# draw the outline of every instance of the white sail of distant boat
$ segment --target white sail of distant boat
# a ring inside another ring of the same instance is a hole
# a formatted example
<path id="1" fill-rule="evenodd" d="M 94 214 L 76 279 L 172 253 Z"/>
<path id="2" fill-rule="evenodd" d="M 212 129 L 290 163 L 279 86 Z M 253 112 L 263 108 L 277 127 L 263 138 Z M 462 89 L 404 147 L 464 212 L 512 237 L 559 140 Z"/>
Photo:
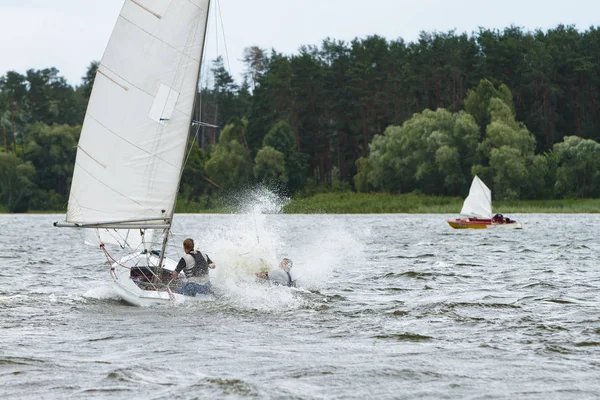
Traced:
<path id="1" fill-rule="evenodd" d="M 130 250 L 133 255 L 118 264 L 138 265 L 143 262 L 149 267 L 173 267 L 171 260 L 163 260 L 175 209 L 177 194 L 184 165 L 194 106 L 198 89 L 199 76 L 207 28 L 210 0 L 125 0 L 103 57 L 98 67 L 79 142 L 65 223 L 55 223 L 61 227 L 93 228 L 87 231 L 86 241 L 103 244 L 117 244 Z M 121 276 L 113 268 L 113 279 L 126 300 L 136 304 L 145 304 L 143 300 L 145 295 L 157 301 L 172 299 L 173 294 L 152 288 L 155 294 L 141 293 Z M 139 255 L 145 249 L 150 250 L 152 230 L 163 236 L 160 252 L 155 251 L 156 256 L 147 251 L 144 260 Z"/>
<path id="2" fill-rule="evenodd" d="M 468 196 L 465 200 L 459 216 L 466 218 L 481 218 L 490 219 L 492 216 L 492 202 L 491 191 L 479 177 L 475 176 L 472 182 Z"/>

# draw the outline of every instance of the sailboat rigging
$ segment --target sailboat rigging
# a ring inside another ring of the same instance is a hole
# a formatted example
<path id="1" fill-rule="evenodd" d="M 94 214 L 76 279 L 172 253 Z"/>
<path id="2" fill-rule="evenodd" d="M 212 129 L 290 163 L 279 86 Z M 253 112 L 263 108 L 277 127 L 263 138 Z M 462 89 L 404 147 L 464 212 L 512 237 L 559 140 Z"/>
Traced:
<path id="1" fill-rule="evenodd" d="M 125 0 L 98 69 L 89 101 L 79 142 L 65 222 L 54 223 L 58 227 L 86 228 L 86 242 L 99 244 L 112 263 L 111 272 L 115 289 L 128 302 L 138 305 L 154 304 L 171 301 L 174 295 L 162 276 L 175 269 L 175 262 L 165 257 L 174 214 L 177 196 L 185 162 L 189 136 L 194 123 L 193 112 L 196 103 L 211 0 Z M 104 245 L 118 245 L 132 253 L 118 261 L 108 255 Z"/>

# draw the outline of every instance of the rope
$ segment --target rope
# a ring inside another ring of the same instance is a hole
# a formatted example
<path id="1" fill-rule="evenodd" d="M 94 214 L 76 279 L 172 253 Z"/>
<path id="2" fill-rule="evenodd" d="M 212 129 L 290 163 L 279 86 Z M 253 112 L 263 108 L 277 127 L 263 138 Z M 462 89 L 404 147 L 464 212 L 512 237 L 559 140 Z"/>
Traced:
<path id="1" fill-rule="evenodd" d="M 156 278 L 160 281 L 159 277 L 149 264 L 147 269 L 152 273 L 151 277 L 146 274 L 144 269 L 139 269 L 139 271 L 146 280 L 149 285 L 156 291 L 160 291 L 160 290 L 155 283 L 152 278 Z M 104 244 L 100 244 L 100 247 L 109 262 L 131 271 L 133 268 L 125 266 L 119 262 L 113 257 L 107 251 Z M 166 291 L 168 292 L 170 300 L 174 301 L 175 299 L 174 295 L 170 289 L 169 285 L 172 283 L 172 278 L 166 286 Z M 111 264 L 111 272 L 116 279 L 119 279 L 114 271 L 114 268 Z"/>
<path id="2" fill-rule="evenodd" d="M 225 50 L 225 54 L 229 72 L 231 73 L 230 59 L 228 53 L 227 43 L 223 21 L 222 13 L 220 5 L 220 2 L 217 0 L 216 3 L 219 12 L 219 16 L 221 24 L 221 30 L 223 35 L 223 39 Z"/>
<path id="3" fill-rule="evenodd" d="M 104 244 L 103 243 L 99 245 L 101 249 L 109 262 L 109 263 L 113 263 L 118 265 L 126 269 L 132 270 L 131 269 L 131 268 L 124 265 L 120 263 L 110 255 L 106 249 Z"/>

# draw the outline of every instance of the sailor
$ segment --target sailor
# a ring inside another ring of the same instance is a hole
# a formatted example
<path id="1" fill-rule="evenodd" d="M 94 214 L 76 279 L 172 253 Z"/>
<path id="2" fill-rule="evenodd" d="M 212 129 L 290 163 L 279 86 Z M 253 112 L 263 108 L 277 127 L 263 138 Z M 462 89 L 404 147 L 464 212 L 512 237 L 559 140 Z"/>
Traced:
<path id="1" fill-rule="evenodd" d="M 290 273 L 290 270 L 293 265 L 293 261 L 287 258 L 283 258 L 279 265 L 279 268 L 271 271 L 265 272 L 260 272 L 255 275 L 259 278 L 266 280 L 273 285 L 280 286 L 295 286 L 295 282 L 294 282 Z"/>
<path id="2" fill-rule="evenodd" d="M 183 241 L 183 246 L 185 254 L 180 260 L 172 274 L 171 279 L 176 279 L 182 270 L 185 274 L 187 281 L 183 287 L 178 291 L 182 294 L 189 296 L 194 296 L 199 293 L 202 294 L 210 293 L 212 286 L 209 279 L 209 268 L 213 270 L 216 266 L 207 254 L 205 258 L 200 251 L 194 250 L 194 242 L 192 238 L 188 238 Z"/>

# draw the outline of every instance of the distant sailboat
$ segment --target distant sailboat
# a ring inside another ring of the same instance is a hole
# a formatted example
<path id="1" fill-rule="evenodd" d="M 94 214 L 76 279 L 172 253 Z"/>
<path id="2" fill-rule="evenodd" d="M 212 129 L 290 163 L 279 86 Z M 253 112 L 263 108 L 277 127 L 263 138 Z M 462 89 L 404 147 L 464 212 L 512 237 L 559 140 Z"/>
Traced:
<path id="1" fill-rule="evenodd" d="M 521 224 L 509 218 L 505 218 L 500 214 L 492 215 L 492 200 L 491 191 L 479 177 L 475 176 L 472 182 L 468 196 L 465 200 L 462 207 L 459 218 L 446 220 L 452 228 L 459 229 L 484 229 L 500 227 L 505 228 L 522 228 Z"/>
<path id="2" fill-rule="evenodd" d="M 181 177 L 184 166 L 193 110 L 196 99 L 211 0 L 125 0 L 96 75 L 79 142 L 65 223 L 54 223 L 60 227 L 86 228 L 86 242 L 99 244 L 111 262 L 111 274 L 114 288 L 123 299 L 135 305 L 147 305 L 170 302 L 180 296 L 169 287 L 169 278 L 177 263 L 165 257 Z M 105 245 L 117 245 L 131 254 L 117 261 L 110 256 Z"/>

